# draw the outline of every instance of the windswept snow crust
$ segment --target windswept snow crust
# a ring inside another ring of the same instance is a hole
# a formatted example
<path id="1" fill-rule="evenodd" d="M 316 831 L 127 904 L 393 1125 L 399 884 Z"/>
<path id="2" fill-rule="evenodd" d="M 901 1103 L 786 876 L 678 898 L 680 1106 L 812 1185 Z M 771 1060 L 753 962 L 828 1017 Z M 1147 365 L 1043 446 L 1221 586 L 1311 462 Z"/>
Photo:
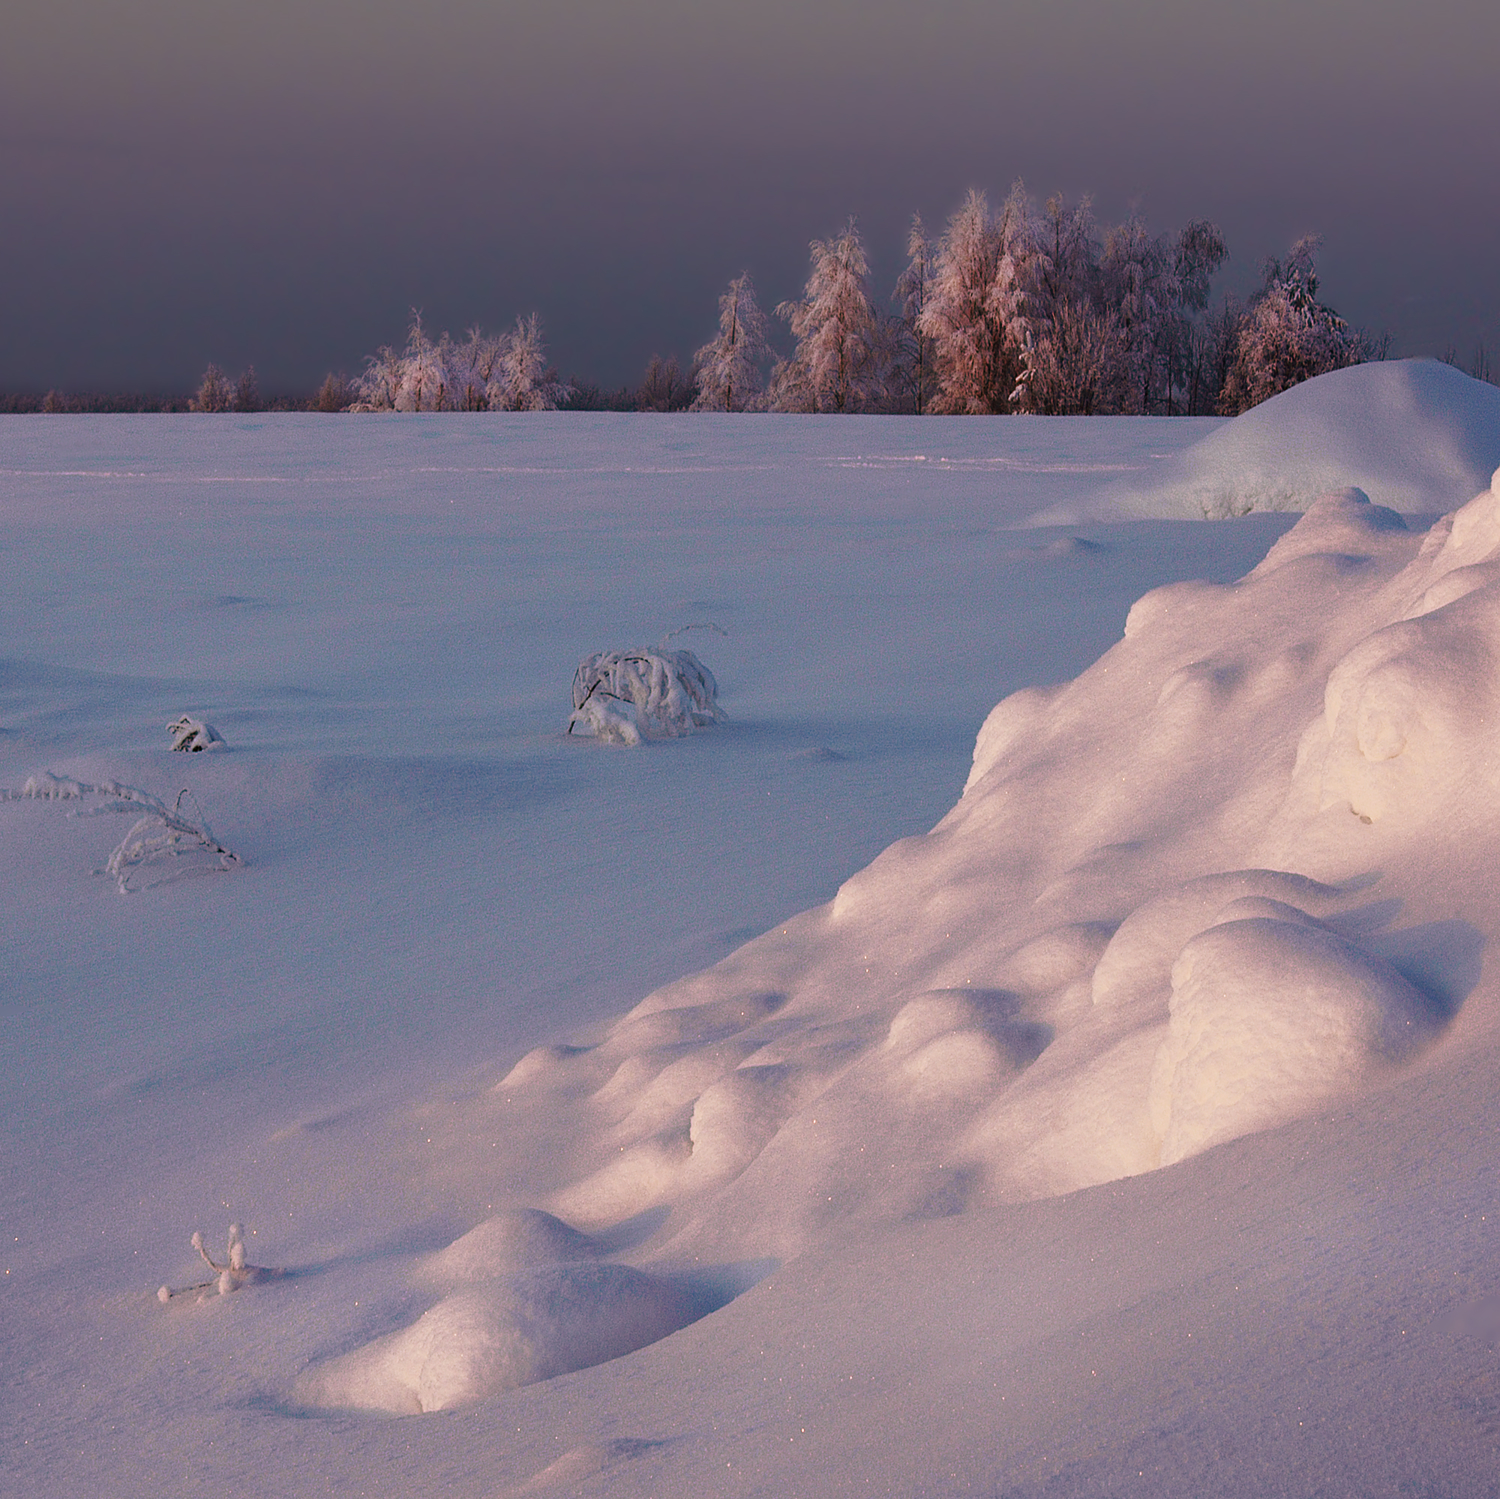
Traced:
<path id="1" fill-rule="evenodd" d="M 1321 493 L 1348 485 L 1359 485 L 1375 503 L 1403 512 L 1432 516 L 1455 508 L 1484 486 L 1500 459 L 1500 390 L 1437 360 L 1417 359 L 1357 365 L 1299 384 L 1215 430 L 1163 463 L 1144 480 L 1131 474 L 1105 483 L 1095 497 L 1044 512 L 1043 522 L 1069 525 L 1110 516 L 1222 518 L 1258 511 L 1303 511 Z"/>

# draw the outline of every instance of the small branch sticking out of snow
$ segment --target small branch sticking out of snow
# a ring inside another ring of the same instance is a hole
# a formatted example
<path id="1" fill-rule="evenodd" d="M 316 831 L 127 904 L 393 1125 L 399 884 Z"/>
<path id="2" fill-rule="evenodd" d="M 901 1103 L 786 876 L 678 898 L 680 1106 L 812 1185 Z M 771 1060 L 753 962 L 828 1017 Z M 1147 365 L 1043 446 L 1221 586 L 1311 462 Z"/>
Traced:
<path id="1" fill-rule="evenodd" d="M 241 1226 L 234 1222 L 229 1228 L 226 1264 L 216 1263 L 206 1249 L 202 1233 L 195 1231 L 191 1238 L 191 1245 L 214 1273 L 214 1279 L 176 1290 L 164 1285 L 157 1290 L 157 1299 L 164 1304 L 175 1298 L 197 1293 L 201 1302 L 211 1290 L 225 1296 L 246 1285 L 256 1284 L 279 1277 L 284 1271 L 248 1264 Z"/>
<path id="2" fill-rule="evenodd" d="M 166 725 L 167 730 L 173 737 L 172 750 L 180 752 L 199 752 L 207 750 L 223 750 L 229 747 L 213 726 L 184 714 Z"/>
<path id="3" fill-rule="evenodd" d="M 210 871 L 226 871 L 242 863 L 241 858 L 215 838 L 189 790 L 183 789 L 171 807 L 147 792 L 112 781 L 97 784 L 85 783 L 47 771 L 28 778 L 20 792 L 0 791 L 0 800 L 82 800 L 96 796 L 111 799 L 102 806 L 69 815 L 85 816 L 141 810 L 145 812 L 115 848 L 101 871 L 113 877 L 121 894 L 129 893 L 131 871 L 147 864 L 201 852 L 214 857 Z M 184 810 L 184 800 L 191 799 L 197 821 Z"/>
<path id="4" fill-rule="evenodd" d="M 727 717 L 716 702 L 717 684 L 711 672 L 690 650 L 668 650 L 665 645 L 626 652 L 599 652 L 585 659 L 576 670 L 572 688 L 573 709 L 567 733 L 578 732 L 612 742 L 638 746 L 644 738 L 681 736 Z"/>
<path id="5" fill-rule="evenodd" d="M 723 638 L 728 638 L 728 632 L 716 623 L 711 621 L 689 623 L 663 634 L 657 648 L 663 647 L 669 641 L 684 633 L 697 629 L 709 630 Z"/>

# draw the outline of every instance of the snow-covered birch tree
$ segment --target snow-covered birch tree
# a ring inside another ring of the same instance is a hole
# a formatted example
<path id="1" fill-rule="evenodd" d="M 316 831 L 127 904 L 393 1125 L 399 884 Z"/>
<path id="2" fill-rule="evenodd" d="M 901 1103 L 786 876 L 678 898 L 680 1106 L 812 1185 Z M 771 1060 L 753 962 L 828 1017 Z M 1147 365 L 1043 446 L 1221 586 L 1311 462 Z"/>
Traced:
<path id="1" fill-rule="evenodd" d="M 1018 330 L 1023 346 L 1023 369 L 1014 399 L 1019 410 L 1048 415 L 1092 414 L 1114 409 L 1120 386 L 1121 343 L 1116 313 L 1105 306 L 1091 201 L 1086 197 L 1073 206 L 1059 193 L 1048 200 L 1039 218 L 1031 216 L 1029 204 L 1018 205 L 1016 212 L 1028 214 L 1026 273 L 1027 316 Z"/>
<path id="2" fill-rule="evenodd" d="M 448 378 L 440 348 L 426 335 L 419 312 L 413 310 L 407 344 L 401 363 L 401 371 L 394 402 L 394 409 L 405 412 L 442 411 L 447 404 Z"/>
<path id="3" fill-rule="evenodd" d="M 734 279 L 720 299 L 719 334 L 696 353 L 695 362 L 698 368 L 698 395 L 691 409 L 697 411 L 733 411 L 751 409 L 763 386 L 761 365 L 767 354 L 765 317 L 757 303 L 750 276 L 747 271 Z"/>
<path id="4" fill-rule="evenodd" d="M 867 409 L 883 397 L 885 384 L 879 358 L 878 321 L 868 291 L 868 261 L 855 221 L 851 218 L 841 234 L 827 241 L 813 240 L 810 246 L 812 269 L 801 300 L 780 303 L 776 314 L 787 320 L 798 341 L 792 359 L 779 369 L 772 390 L 772 408 L 843 413 Z"/>
<path id="5" fill-rule="evenodd" d="M 488 387 L 489 409 L 501 411 L 540 411 L 555 410 L 568 394 L 568 388 L 548 366 L 539 316 L 534 313 L 518 319 L 515 328 L 507 335 L 499 355 L 496 373 Z"/>

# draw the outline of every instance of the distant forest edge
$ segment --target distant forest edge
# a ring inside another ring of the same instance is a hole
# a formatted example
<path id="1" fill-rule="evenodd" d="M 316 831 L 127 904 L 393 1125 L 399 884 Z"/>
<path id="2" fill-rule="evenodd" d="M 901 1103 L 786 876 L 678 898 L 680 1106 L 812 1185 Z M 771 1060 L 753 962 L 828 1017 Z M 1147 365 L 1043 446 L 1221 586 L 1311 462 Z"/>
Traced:
<path id="1" fill-rule="evenodd" d="M 811 268 L 802 297 L 774 308 L 794 346 L 778 354 L 748 271 L 733 279 L 720 299 L 718 328 L 684 372 L 676 358 L 653 357 L 638 384 L 609 391 L 577 378 L 564 381 L 549 363 L 539 315 L 532 313 L 501 334 L 431 335 L 415 310 L 404 346 L 379 348 L 357 377 L 330 373 L 312 398 L 262 397 L 253 366 L 234 379 L 211 363 L 193 396 L 0 395 L 2 412 L 257 411 L 374 412 L 469 411 L 751 411 L 900 414 L 1235 415 L 1312 376 L 1390 354 L 1390 337 L 1353 328 L 1320 298 L 1317 236 L 1308 236 L 1262 266 L 1262 285 L 1245 303 L 1228 293 L 1212 304 L 1209 286 L 1229 253 L 1218 226 L 1198 219 L 1176 233 L 1152 235 L 1140 217 L 1100 230 L 1087 197 L 1073 204 L 1058 194 L 1039 207 L 1018 182 L 998 209 L 973 190 L 934 241 L 915 215 L 907 242 L 907 262 L 885 308 L 871 296 L 867 255 L 854 219 L 832 238 L 810 243 Z M 1478 380 L 1496 379 L 1482 344 L 1466 368 Z"/>

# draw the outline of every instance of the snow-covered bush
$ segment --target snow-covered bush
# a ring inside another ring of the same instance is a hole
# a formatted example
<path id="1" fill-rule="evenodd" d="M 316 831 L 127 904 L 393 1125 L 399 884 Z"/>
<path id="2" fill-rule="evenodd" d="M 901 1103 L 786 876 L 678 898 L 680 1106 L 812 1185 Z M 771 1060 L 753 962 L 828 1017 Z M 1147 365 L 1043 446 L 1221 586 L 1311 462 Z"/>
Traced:
<path id="1" fill-rule="evenodd" d="M 0 791 L 0 800 L 82 801 L 92 797 L 109 798 L 99 806 L 70 813 L 74 817 L 143 812 L 98 872 L 113 876 L 120 894 L 129 894 L 131 872 L 148 864 L 201 853 L 210 856 L 209 871 L 226 871 L 242 863 L 240 857 L 215 839 L 199 809 L 196 822 L 184 809 L 184 801 L 192 795 L 184 788 L 171 807 L 149 793 L 111 781 L 98 784 L 85 783 L 47 771 L 27 779 L 20 792 Z"/>
<path id="2" fill-rule="evenodd" d="M 540 411 L 556 409 L 572 391 L 547 364 L 545 343 L 537 314 L 517 319 L 514 330 L 492 338 L 472 327 L 461 343 L 445 332 L 435 343 L 426 332 L 415 309 L 404 351 L 385 346 L 368 358 L 366 371 L 352 386 L 358 398 L 348 409 L 358 412 L 399 411 Z"/>
<path id="3" fill-rule="evenodd" d="M 712 673 L 690 650 L 659 646 L 621 652 L 597 652 L 581 662 L 575 673 L 572 688 L 573 711 L 566 731 L 633 746 L 651 737 L 675 737 L 723 720 L 726 716 L 717 703 L 717 684 Z"/>
<path id="4" fill-rule="evenodd" d="M 1220 413 L 1235 416 L 1307 379 L 1361 362 L 1372 353 L 1361 334 L 1318 298 L 1317 253 L 1321 240 L 1308 235 L 1294 245 L 1284 266 L 1277 260 L 1268 261 L 1264 270 L 1265 284 L 1239 326 L 1235 357 L 1219 401 Z"/>
<path id="5" fill-rule="evenodd" d="M 165 726 L 172 737 L 172 750 L 179 752 L 199 752 L 207 750 L 222 750 L 227 748 L 227 744 L 213 726 L 184 714 Z"/>

